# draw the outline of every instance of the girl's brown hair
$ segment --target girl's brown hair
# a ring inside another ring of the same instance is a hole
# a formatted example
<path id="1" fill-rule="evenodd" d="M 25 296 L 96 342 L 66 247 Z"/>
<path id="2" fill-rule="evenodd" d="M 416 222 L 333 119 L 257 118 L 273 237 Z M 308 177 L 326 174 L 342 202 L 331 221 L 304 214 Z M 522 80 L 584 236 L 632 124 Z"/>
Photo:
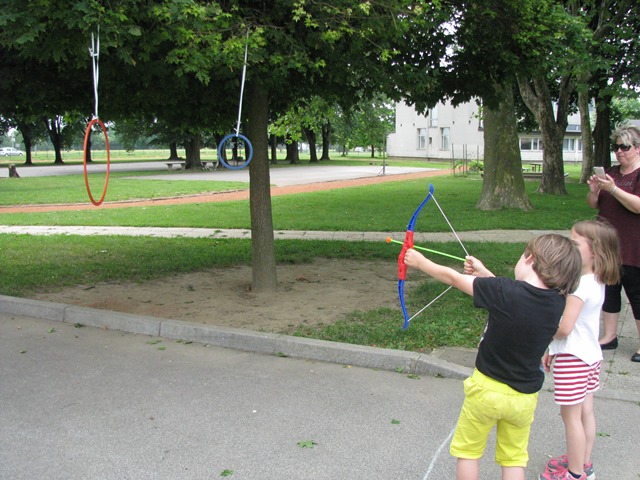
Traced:
<path id="1" fill-rule="evenodd" d="M 556 234 L 545 234 L 532 239 L 526 246 L 524 252 L 527 256 L 531 255 L 534 261 L 533 268 L 542 282 L 549 288 L 558 290 L 561 294 L 566 295 L 574 292 L 579 284 L 582 267 L 581 255 L 574 243 L 569 238 Z"/>
<path id="2" fill-rule="evenodd" d="M 594 256 L 593 271 L 599 282 L 610 285 L 620 283 L 620 277 L 621 255 L 619 238 L 616 230 L 604 219 L 592 220 L 580 221 L 573 226 L 573 231 L 588 241 Z"/>

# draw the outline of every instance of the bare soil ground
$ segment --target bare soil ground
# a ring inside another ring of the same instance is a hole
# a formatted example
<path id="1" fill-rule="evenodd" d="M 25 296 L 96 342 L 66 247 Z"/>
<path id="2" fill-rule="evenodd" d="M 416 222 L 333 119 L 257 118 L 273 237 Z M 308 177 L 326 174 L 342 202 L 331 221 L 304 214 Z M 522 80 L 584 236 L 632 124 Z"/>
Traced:
<path id="1" fill-rule="evenodd" d="M 384 307 L 397 308 L 397 269 L 395 263 L 320 259 L 316 259 L 313 263 L 305 265 L 282 265 L 277 268 L 279 287 L 277 294 L 262 295 L 253 293 L 250 288 L 252 275 L 250 267 L 242 266 L 178 275 L 143 283 L 114 283 L 75 286 L 53 293 L 41 294 L 33 297 L 42 300 L 206 324 L 275 332 L 279 332 L 298 324 L 332 323 L 350 312 Z M 272 195 L 287 194 L 425 177 L 450 173 L 440 171 L 412 174 L 375 177 L 278 188 L 273 188 Z M 108 208 L 114 208 L 149 204 L 218 201 L 234 200 L 248 196 L 248 191 L 204 196 L 195 196 L 149 201 L 104 204 Z M 52 206 L 39 206 L 42 211 L 89 208 L 85 205 Z M 34 211 L 38 206 L 28 206 L 28 211 Z"/>
<path id="2" fill-rule="evenodd" d="M 281 332 L 300 323 L 312 325 L 332 323 L 355 310 L 368 310 L 380 307 L 394 307 L 398 305 L 396 289 L 397 272 L 395 263 L 317 259 L 313 263 L 304 265 L 285 265 L 277 267 L 279 287 L 275 294 L 257 294 L 251 291 L 251 267 L 243 266 L 177 275 L 143 283 L 103 283 L 91 286 L 82 285 L 66 288 L 58 292 L 37 295 L 36 299 L 101 309 L 214 325 L 274 332 Z"/>

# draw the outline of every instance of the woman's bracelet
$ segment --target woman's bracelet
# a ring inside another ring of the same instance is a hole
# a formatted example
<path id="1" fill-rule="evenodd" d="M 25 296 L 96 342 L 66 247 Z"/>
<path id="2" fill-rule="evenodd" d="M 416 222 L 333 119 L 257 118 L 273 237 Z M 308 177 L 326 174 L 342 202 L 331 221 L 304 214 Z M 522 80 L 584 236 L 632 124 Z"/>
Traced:
<path id="1" fill-rule="evenodd" d="M 612 196 L 613 196 L 616 191 L 617 191 L 618 187 L 616 185 L 613 190 L 610 192 Z"/>

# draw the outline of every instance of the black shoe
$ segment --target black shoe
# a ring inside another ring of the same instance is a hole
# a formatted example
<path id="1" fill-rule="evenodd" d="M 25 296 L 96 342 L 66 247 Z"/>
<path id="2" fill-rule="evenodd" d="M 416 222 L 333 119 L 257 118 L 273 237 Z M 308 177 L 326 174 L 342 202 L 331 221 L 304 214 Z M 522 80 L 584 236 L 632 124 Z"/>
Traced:
<path id="1" fill-rule="evenodd" d="M 634 353 L 636 354 L 632 355 L 631 360 L 633 362 L 640 362 L 640 353 Z"/>
<path id="2" fill-rule="evenodd" d="M 618 338 L 616 337 L 611 341 L 609 342 L 604 344 L 600 344 L 601 349 L 604 350 L 612 350 L 617 348 L 618 346 Z M 638 361 L 640 361 L 640 354 L 639 357 Z"/>

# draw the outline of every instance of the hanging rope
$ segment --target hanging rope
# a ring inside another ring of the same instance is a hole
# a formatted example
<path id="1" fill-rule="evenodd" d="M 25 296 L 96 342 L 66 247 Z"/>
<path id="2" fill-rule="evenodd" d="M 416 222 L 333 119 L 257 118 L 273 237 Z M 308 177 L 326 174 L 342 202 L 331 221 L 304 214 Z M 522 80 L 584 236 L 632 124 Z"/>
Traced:
<path id="1" fill-rule="evenodd" d="M 89 49 L 89 53 L 92 61 L 93 82 L 94 92 L 94 118 L 98 118 L 98 94 L 99 72 L 99 52 L 100 48 L 99 33 L 99 26 L 97 30 L 97 35 L 94 39 L 94 33 L 91 34 L 91 45 Z"/>
<path id="2" fill-rule="evenodd" d="M 243 96 L 245 83 L 247 64 L 248 54 L 248 50 L 249 30 L 247 30 L 244 57 L 242 73 L 241 82 L 240 96 L 239 101 L 239 108 L 237 121 L 236 128 L 236 136 L 238 136 L 240 131 L 241 119 L 243 100 Z"/>
<path id="3" fill-rule="evenodd" d="M 237 120 L 235 132 L 234 134 L 228 134 L 223 138 L 218 147 L 218 159 L 227 169 L 238 170 L 243 168 L 251 162 L 253 154 L 253 148 L 251 143 L 248 138 L 240 133 L 243 99 L 247 65 L 248 53 L 249 30 L 247 28 L 243 67 L 242 72 L 240 94 Z M 239 165 L 231 166 L 226 160 L 226 144 L 230 139 L 237 147 L 238 140 L 242 140 L 246 146 L 247 154 L 247 158 L 245 162 Z"/>

